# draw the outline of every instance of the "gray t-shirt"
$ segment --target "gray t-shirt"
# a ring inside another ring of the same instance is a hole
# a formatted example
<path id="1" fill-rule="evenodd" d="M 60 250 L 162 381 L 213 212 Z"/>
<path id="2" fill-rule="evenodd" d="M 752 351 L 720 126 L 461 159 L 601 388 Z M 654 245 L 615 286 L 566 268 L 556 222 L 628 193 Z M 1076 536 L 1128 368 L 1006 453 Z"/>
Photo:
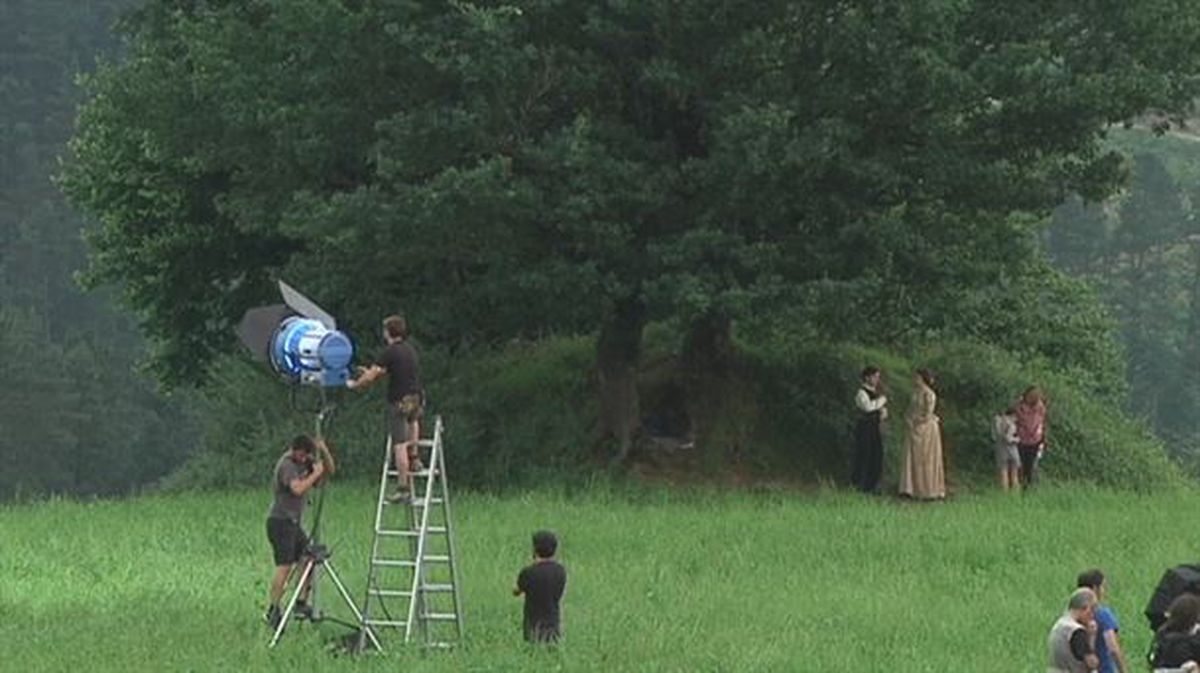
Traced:
<path id="1" fill-rule="evenodd" d="M 302 515 L 306 500 L 306 496 L 297 496 L 291 491 L 290 484 L 293 480 L 305 477 L 309 474 L 310 468 L 292 461 L 290 450 L 280 458 L 275 467 L 273 486 L 274 500 L 267 518 L 286 519 L 299 523 Z"/>

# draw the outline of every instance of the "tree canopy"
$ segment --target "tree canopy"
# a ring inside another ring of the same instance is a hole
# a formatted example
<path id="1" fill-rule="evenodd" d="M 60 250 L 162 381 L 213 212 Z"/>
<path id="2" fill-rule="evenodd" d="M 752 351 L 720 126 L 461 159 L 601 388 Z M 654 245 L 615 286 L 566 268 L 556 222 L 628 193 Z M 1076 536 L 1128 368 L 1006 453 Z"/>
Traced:
<path id="1" fill-rule="evenodd" d="M 1101 144 L 1107 128 L 1150 110 L 1168 115 L 1188 108 L 1197 91 L 1200 19 L 1184 0 L 995 3 L 969 0 L 755 2 L 651 0 L 404 3 L 379 0 L 154 0 L 125 20 L 130 53 L 92 76 L 62 182 L 73 201 L 102 223 L 91 240 L 91 283 L 119 282 L 155 346 L 153 366 L 169 382 L 202 381 L 212 356 L 232 348 L 232 326 L 245 308 L 269 299 L 271 277 L 288 277 L 361 330 L 402 304 L 426 339 L 450 343 L 487 342 L 554 331 L 599 331 L 599 368 L 613 432 L 626 435 L 637 402 L 629 377 L 647 320 L 677 320 L 700 364 L 715 362 L 733 320 L 775 315 L 812 323 L 814 333 L 887 342 L 962 334 L 1099 373 L 1096 386 L 1110 385 L 1117 358 L 1105 318 L 1084 290 L 1050 269 L 1038 250 L 1034 230 L 1067 193 L 1097 199 L 1111 194 L 1126 178 L 1122 161 Z"/>

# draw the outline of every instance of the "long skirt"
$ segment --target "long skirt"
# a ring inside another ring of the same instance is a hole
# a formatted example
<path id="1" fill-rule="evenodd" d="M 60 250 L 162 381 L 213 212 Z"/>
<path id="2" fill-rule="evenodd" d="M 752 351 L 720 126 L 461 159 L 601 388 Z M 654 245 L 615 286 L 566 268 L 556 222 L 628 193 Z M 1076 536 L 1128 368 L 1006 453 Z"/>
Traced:
<path id="1" fill-rule="evenodd" d="M 945 497 L 945 484 L 940 424 L 934 420 L 911 425 L 907 437 L 900 483 L 900 493 L 918 499 L 937 499 Z"/>

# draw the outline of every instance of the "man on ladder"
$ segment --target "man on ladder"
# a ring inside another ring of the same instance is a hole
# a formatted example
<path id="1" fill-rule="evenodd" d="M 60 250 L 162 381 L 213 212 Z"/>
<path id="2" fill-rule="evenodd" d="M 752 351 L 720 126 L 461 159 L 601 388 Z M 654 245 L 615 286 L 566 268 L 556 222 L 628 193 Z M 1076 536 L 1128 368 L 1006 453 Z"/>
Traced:
<path id="1" fill-rule="evenodd" d="M 409 330 L 404 316 L 392 315 L 383 320 L 383 335 L 387 345 L 375 363 L 366 368 L 360 368 L 358 379 L 350 378 L 345 385 L 352 390 L 366 387 L 386 374 L 389 378 L 387 394 L 387 419 L 397 472 L 397 489 L 387 497 L 392 502 L 406 502 L 412 499 L 411 472 L 420 470 L 419 460 L 416 456 L 420 420 L 423 410 L 423 398 L 420 377 L 420 368 L 418 354 L 409 341 Z"/>

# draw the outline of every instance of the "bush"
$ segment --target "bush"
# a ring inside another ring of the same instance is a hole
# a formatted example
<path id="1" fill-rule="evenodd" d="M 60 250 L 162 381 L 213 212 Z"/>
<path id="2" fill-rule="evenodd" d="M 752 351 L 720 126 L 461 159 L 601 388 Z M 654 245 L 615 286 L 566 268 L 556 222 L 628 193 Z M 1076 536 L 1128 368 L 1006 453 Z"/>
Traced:
<path id="1" fill-rule="evenodd" d="M 421 436 L 430 437 L 436 415 L 446 416 L 447 469 L 457 485 L 485 489 L 546 479 L 546 475 L 581 474 L 585 468 L 589 434 L 595 414 L 589 382 L 595 342 L 586 338 L 549 338 L 535 344 L 513 344 L 503 350 L 456 357 L 434 350 L 421 352 L 428 400 Z M 183 489 L 270 483 L 270 470 L 290 439 L 298 433 L 313 433 L 318 391 L 310 388 L 289 389 L 261 365 L 230 357 L 220 362 L 197 404 L 203 422 L 201 448 L 165 484 L 166 489 Z M 384 380 L 366 392 L 328 391 L 340 403 L 328 433 L 343 477 L 377 477 L 385 454 Z"/>
<path id="2" fill-rule="evenodd" d="M 1121 414 L 1116 407 L 1042 361 L 1023 362 L 1002 350 L 968 342 L 950 342 L 907 354 L 853 344 L 825 344 L 773 335 L 737 341 L 737 365 L 715 399 L 695 421 L 701 461 L 689 467 L 715 472 L 732 466 L 747 476 L 842 482 L 847 477 L 854 412 L 851 404 L 862 366 L 872 363 L 883 368 L 891 412 L 886 438 L 888 462 L 885 478 L 894 484 L 904 441 L 904 415 L 916 366 L 928 366 L 938 374 L 939 412 L 942 417 L 948 480 L 961 486 L 990 484 L 994 478 L 990 420 L 1032 382 L 1044 388 L 1050 398 L 1049 453 L 1042 466 L 1048 479 L 1083 480 L 1118 487 L 1153 489 L 1183 483 L 1180 470 L 1167 459 L 1162 446 L 1144 427 Z M 423 353 L 428 396 L 426 435 L 436 414 L 445 415 L 448 468 L 457 486 L 492 489 L 588 479 L 596 471 L 594 338 L 553 337 L 455 357 L 431 349 Z M 296 433 L 312 431 L 312 414 L 291 407 L 286 388 L 258 366 L 232 359 L 222 363 L 204 397 L 204 447 L 170 483 L 176 487 L 265 484 L 285 442 Z M 382 383 L 366 394 L 339 393 L 343 401 L 331 435 L 343 476 L 375 477 L 383 455 Z M 678 348 L 677 331 L 657 324 L 648 330 L 642 392 L 645 412 L 666 386 L 684 386 L 672 350 Z M 301 401 L 315 391 L 300 389 Z"/>
<path id="3" fill-rule="evenodd" d="M 993 415 L 1014 401 L 1029 384 L 1040 385 L 1049 397 L 1048 434 L 1049 451 L 1043 462 L 1043 474 L 1050 479 L 1082 480 L 1113 486 L 1146 490 L 1183 484 L 1182 472 L 1167 457 L 1163 445 L 1139 423 L 1129 419 L 1112 403 L 1095 398 L 1066 376 L 1053 371 L 1044 362 L 1024 362 L 996 348 L 967 342 L 952 342 L 907 355 L 849 344 L 824 345 L 775 343 L 743 346 L 760 384 L 761 423 L 755 431 L 760 447 L 779 456 L 773 463 L 789 465 L 806 477 L 844 479 L 848 469 L 852 399 L 862 366 L 874 364 L 883 368 L 891 412 L 886 438 L 889 474 L 894 482 L 904 442 L 903 416 L 912 388 L 911 373 L 921 365 L 936 372 L 948 479 L 965 485 L 981 485 L 993 481 L 994 463 L 990 426 Z"/>
<path id="4" fill-rule="evenodd" d="M 1126 416 L 1115 403 L 1095 397 L 1067 375 L 1053 371 L 1045 361 L 1022 362 L 994 348 L 974 344 L 958 343 L 933 348 L 922 354 L 922 360 L 941 374 L 942 397 L 945 401 L 946 435 L 954 441 L 961 468 L 969 475 L 991 474 L 991 443 L 988 431 L 991 416 L 1015 399 L 1028 385 L 1039 385 L 1049 399 L 1047 430 L 1048 451 L 1041 465 L 1047 478 L 1089 481 L 1105 485 L 1146 490 L 1182 484 L 1184 480 L 1181 470 L 1168 459 L 1164 445 L 1141 423 Z"/>
<path id="5" fill-rule="evenodd" d="M 447 415 L 448 469 L 458 484 L 495 489 L 584 475 L 590 468 L 589 452 L 597 413 L 591 375 L 594 364 L 594 339 L 582 337 L 551 337 L 535 343 L 514 343 L 500 351 L 461 358 L 446 367 L 445 378 L 429 381 L 436 409 Z"/>

